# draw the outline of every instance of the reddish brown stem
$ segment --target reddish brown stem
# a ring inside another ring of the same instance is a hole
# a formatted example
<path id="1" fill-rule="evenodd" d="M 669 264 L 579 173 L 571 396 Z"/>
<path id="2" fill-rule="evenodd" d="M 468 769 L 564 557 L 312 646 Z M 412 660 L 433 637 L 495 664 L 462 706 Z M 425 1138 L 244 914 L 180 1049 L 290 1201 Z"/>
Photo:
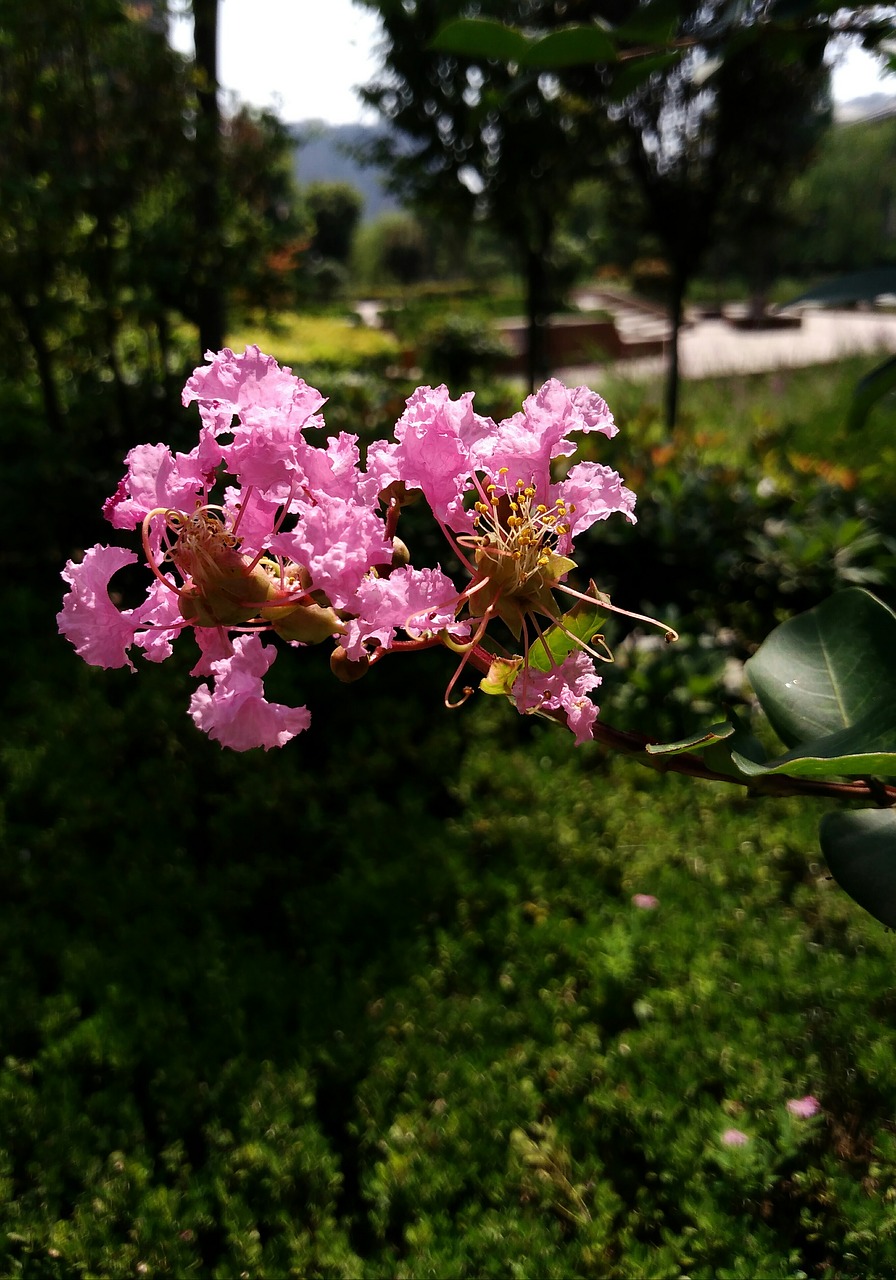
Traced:
<path id="1" fill-rule="evenodd" d="M 896 786 L 886 785 L 875 779 L 841 782 L 776 774 L 763 775 L 753 778 L 723 774 L 709 768 L 701 757 L 692 753 L 669 755 L 654 755 L 647 752 L 646 747 L 656 741 L 643 735 L 619 729 L 599 720 L 593 726 L 593 739 L 610 749 L 635 757 L 638 762 L 659 772 L 676 772 L 688 776 L 740 786 L 755 794 L 786 796 L 804 795 L 820 798 L 854 799 L 869 801 L 884 808 L 896 805 Z M 468 662 L 486 675 L 494 657 L 480 646 L 470 653 Z M 546 711 L 540 713 L 566 727 L 562 711 Z"/>

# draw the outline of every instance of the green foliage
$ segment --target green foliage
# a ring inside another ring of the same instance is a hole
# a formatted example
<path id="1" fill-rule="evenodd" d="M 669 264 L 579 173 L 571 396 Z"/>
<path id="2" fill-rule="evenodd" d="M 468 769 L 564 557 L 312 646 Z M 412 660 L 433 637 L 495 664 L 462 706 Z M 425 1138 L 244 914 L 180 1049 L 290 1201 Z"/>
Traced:
<path id="1" fill-rule="evenodd" d="M 896 640 L 896 615 L 867 592 L 853 590 L 836 594 L 812 610 L 789 620 L 772 632 L 746 666 L 746 672 L 772 727 L 790 751 L 771 763 L 737 760 L 746 772 L 786 772 L 792 775 L 824 777 L 833 774 L 896 774 L 896 679 L 891 660 Z"/>
<path id="2" fill-rule="evenodd" d="M 410 698 L 405 671 L 335 693 L 302 664 L 309 697 L 328 701 L 314 740 L 280 756 L 235 757 L 199 740 L 182 714 L 182 683 L 161 671 L 101 681 L 66 652 L 30 635 L 28 676 L 6 708 L 17 728 L 5 746 L 4 935 L 2 1114 L 4 1267 L 9 1274 L 218 1276 L 553 1275 L 793 1275 L 800 1266 L 840 1275 L 880 1274 L 892 1245 L 888 1195 L 896 1184 L 896 1153 L 886 1127 L 896 1093 L 889 997 L 892 950 L 813 864 L 811 817 L 796 806 L 721 805 L 710 787 L 600 762 L 591 748 L 576 753 L 551 726 L 527 726 L 486 705 L 435 719 L 441 674 L 432 663 Z M 822 1098 L 822 1118 L 803 1122 L 787 1115 L 786 1100 L 811 1092 Z M 725 1148 L 721 1134 L 734 1125 L 751 1137 L 747 1149 Z M 631 905 L 637 891 L 659 896 L 655 912 Z"/>
<path id="3" fill-rule="evenodd" d="M 357 320 L 338 315 L 309 315 L 293 313 L 279 313 L 273 325 L 268 327 L 257 321 L 248 321 L 239 329 L 228 334 L 227 341 L 235 350 L 242 350 L 247 343 L 256 343 L 265 351 L 276 350 L 281 363 L 302 371 L 307 380 L 309 368 L 354 370 L 381 368 L 397 357 L 398 345 L 390 333 L 361 325 Z"/>
<path id="4" fill-rule="evenodd" d="M 828 131 L 819 144 L 812 163 L 796 183 L 792 198 L 804 231 L 792 248 L 794 262 L 805 272 L 855 271 L 894 263 L 892 213 L 896 197 L 891 160 L 896 139 L 896 121 L 892 118 L 844 123 Z"/>
<path id="5" fill-rule="evenodd" d="M 770 775 L 788 785 L 795 779 L 836 780 L 840 777 L 870 779 L 867 795 L 885 805 L 893 803 L 882 779 L 896 777 L 896 695 L 891 660 L 896 639 L 896 614 L 867 592 L 853 590 L 839 593 L 807 613 L 791 618 L 771 633 L 744 668 L 766 719 L 788 751 L 770 760 L 760 743 L 749 735 L 736 717 L 677 743 L 646 747 L 650 755 L 702 752 L 709 766 L 753 787 Z M 896 923 L 896 836 L 891 813 L 827 814 L 822 827 L 822 847 L 838 883 L 879 920 L 888 925 Z"/>
<path id="6" fill-rule="evenodd" d="M 53 632 L 61 585 L 28 551 L 2 585 L 10 672 L 4 691 L 0 831 L 0 1026 L 0 1272 L 11 1276 L 340 1277 L 552 1277 L 885 1276 L 891 1268 L 896 1171 L 892 940 L 825 875 L 807 802 L 739 798 L 708 784 L 602 760 L 600 752 L 485 697 L 451 715 L 440 707 L 453 659 L 441 652 L 385 663 L 357 686 L 339 686 L 315 653 L 272 672 L 270 697 L 312 706 L 313 728 L 280 753 L 227 754 L 199 735 L 184 714 L 190 651 L 139 674 L 89 670 Z M 763 616 L 791 610 L 785 580 L 812 589 L 831 566 L 787 569 L 790 525 L 871 519 L 890 486 L 888 406 L 880 405 L 859 437 L 811 428 L 813 403 L 829 400 L 833 418 L 856 373 L 849 367 L 688 388 L 693 416 L 671 443 L 658 428 L 647 390 L 619 393 L 621 435 L 594 456 L 623 468 L 639 492 L 639 542 L 627 547 L 603 524 L 582 563 L 602 587 L 620 576 L 629 603 L 679 598 L 687 640 L 657 656 L 630 636 L 598 693 L 607 720 L 628 687 L 634 708 L 659 701 L 660 720 L 682 726 L 691 696 L 708 706 L 725 649 L 712 642 L 721 604 L 764 581 Z M 381 431 L 401 412 L 403 388 L 351 373 L 324 382 L 333 429 Z M 836 865 L 850 832 L 834 828 L 826 854 L 843 885 L 863 901 L 857 859 Z M 822 1104 L 814 1120 L 789 1115 L 786 1101 L 812 1093 Z M 408 542 L 444 555 L 409 509 Z M 12 395 L 20 431 L 55 456 Z M 821 468 L 855 469 L 856 489 L 842 489 Z M 502 418 L 511 407 L 479 395 L 476 408 Z M 725 1145 L 731 1127 L 748 1135 L 745 1147 Z M 636 907 L 633 894 L 656 895 L 656 909 Z M 65 509 L 65 549 L 77 535 Z M 768 575 L 758 569 L 784 544 Z"/>
<path id="7" fill-rule="evenodd" d="M 506 355 L 505 349 L 491 326 L 483 319 L 471 312 L 448 311 L 429 323 L 424 329 L 421 338 L 422 364 L 426 374 L 435 384 L 443 381 L 457 393 L 468 387 L 477 375 L 481 377 L 492 371 L 499 360 Z"/>
<path id="8" fill-rule="evenodd" d="M 379 219 L 361 229 L 357 238 L 355 252 L 355 267 L 365 284 L 369 286 L 398 283 L 406 288 L 421 281 L 432 261 L 432 245 L 422 222 L 409 213 L 397 212 L 382 215 Z"/>
<path id="9" fill-rule="evenodd" d="M 231 305 L 282 306 L 292 302 L 291 265 L 306 225 L 292 187 L 289 137 L 271 113 L 240 107 L 222 122 L 217 160 L 200 138 L 202 77 L 167 45 L 164 33 L 141 8 L 110 0 L 93 0 L 76 6 L 47 0 L 24 6 L 4 0 L 0 10 L 0 123 L 5 141 L 0 162 L 0 330 L 3 377 L 35 386 L 51 429 L 61 437 L 72 419 L 84 417 L 84 404 L 101 398 L 110 436 L 144 438 L 147 386 L 163 389 L 181 354 L 173 334 L 184 321 L 201 322 L 213 261 L 213 286 Z M 216 233 L 199 216 L 199 192 L 207 196 L 210 182 L 215 196 Z"/>
<path id="10" fill-rule="evenodd" d="M 361 215 L 363 204 L 361 195 L 351 184 L 343 182 L 316 182 L 308 185 L 304 192 L 304 196 L 314 220 L 313 251 L 324 258 L 346 263 L 350 257 L 353 237 Z"/>

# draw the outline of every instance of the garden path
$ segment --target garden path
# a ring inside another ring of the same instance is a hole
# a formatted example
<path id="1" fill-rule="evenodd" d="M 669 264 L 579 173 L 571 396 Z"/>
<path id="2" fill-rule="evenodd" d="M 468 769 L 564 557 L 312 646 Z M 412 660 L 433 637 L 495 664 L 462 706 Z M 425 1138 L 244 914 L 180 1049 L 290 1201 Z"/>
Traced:
<path id="1" fill-rule="evenodd" d="M 692 379 L 740 373 L 760 372 L 832 362 L 853 354 L 896 353 L 896 313 L 850 310 L 805 310 L 800 327 L 752 331 L 737 329 L 722 319 L 697 319 L 682 330 L 680 337 L 680 356 L 682 377 Z M 661 355 L 613 363 L 613 370 L 638 379 L 663 373 L 665 362 Z M 588 380 L 595 370 L 607 370 L 605 364 L 582 368 L 557 370 L 557 375 L 569 384 Z"/>

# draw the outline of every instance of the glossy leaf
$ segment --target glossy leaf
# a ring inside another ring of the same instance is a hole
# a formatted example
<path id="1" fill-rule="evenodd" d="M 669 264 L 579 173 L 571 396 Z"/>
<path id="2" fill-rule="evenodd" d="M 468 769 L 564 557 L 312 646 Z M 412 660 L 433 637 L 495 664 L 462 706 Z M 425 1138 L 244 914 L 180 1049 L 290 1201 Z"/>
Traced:
<path id="1" fill-rule="evenodd" d="M 896 294 L 896 267 L 884 267 L 845 274 L 821 284 L 782 305 L 788 307 L 809 303 L 825 306 L 844 306 L 859 302 L 872 302 L 881 295 Z"/>
<path id="2" fill-rule="evenodd" d="M 857 903 L 889 928 L 896 928 L 896 812 L 890 809 L 831 813 L 823 816 L 820 827 L 820 842 L 823 855 L 834 878 Z"/>
<path id="3" fill-rule="evenodd" d="M 814 777 L 857 774 L 896 775 L 896 615 L 867 591 L 853 588 L 835 595 L 817 607 L 777 627 L 746 665 L 746 673 L 774 730 L 790 751 L 764 764 L 732 752 L 735 762 L 747 775 L 775 772 Z"/>
<path id="4" fill-rule="evenodd" d="M 634 44 L 656 46 L 666 44 L 675 34 L 681 21 L 680 0 L 651 0 L 651 3 L 638 7 L 628 20 L 614 29 L 613 33 L 616 38 Z"/>
<path id="5" fill-rule="evenodd" d="M 847 424 L 851 429 L 858 429 L 863 426 L 873 406 L 887 394 L 896 388 L 896 357 L 892 357 L 877 367 L 859 381 L 853 392 Z"/>
<path id="6" fill-rule="evenodd" d="M 488 19 L 471 18 L 452 21 L 442 26 L 434 37 L 430 47 L 435 51 L 488 60 L 492 59 L 507 62 L 521 62 L 533 44 L 521 32 L 497 21 Z"/>
<path id="7" fill-rule="evenodd" d="M 748 726 L 732 708 L 726 720 L 676 742 L 664 744 L 648 744 L 645 751 L 652 755 L 680 754 L 693 751 L 701 754 L 707 766 L 716 772 L 744 782 L 745 774 L 736 762 L 735 757 L 748 759 L 753 763 L 762 761 L 764 756 L 763 748 L 750 731 Z"/>
<path id="8" fill-rule="evenodd" d="M 610 62 L 616 59 L 616 48 L 613 40 L 602 27 L 595 25 L 579 25 L 559 29 L 536 41 L 520 60 L 522 64 L 528 67 L 550 70 L 571 66 Z"/>
<path id="9" fill-rule="evenodd" d="M 529 665 L 536 670 L 546 672 L 563 661 L 572 651 L 585 645 L 592 645 L 592 641 L 599 635 L 605 616 L 599 609 L 577 604 L 575 609 L 561 618 L 562 627 L 553 625 L 544 632 L 544 643 L 540 638 L 532 643 L 529 652 Z M 545 645 L 550 652 L 549 658 Z"/>
<path id="10" fill-rule="evenodd" d="M 886 605 L 864 589 L 852 588 L 835 594 L 815 608 L 776 627 L 745 667 L 746 673 L 775 731 L 787 746 L 796 746 L 852 726 L 882 704 L 896 704 L 896 616 Z"/>
<path id="11" fill-rule="evenodd" d="M 735 725 L 730 722 L 720 722 L 685 738 L 669 743 L 647 743 L 646 750 L 648 754 L 659 755 L 669 755 L 697 751 L 729 738 L 735 731 Z"/>
<path id="12" fill-rule="evenodd" d="M 676 51 L 655 55 L 633 58 L 622 63 L 615 72 L 609 95 L 613 101 L 621 102 L 647 81 L 654 72 L 665 70 L 681 59 L 681 52 Z"/>

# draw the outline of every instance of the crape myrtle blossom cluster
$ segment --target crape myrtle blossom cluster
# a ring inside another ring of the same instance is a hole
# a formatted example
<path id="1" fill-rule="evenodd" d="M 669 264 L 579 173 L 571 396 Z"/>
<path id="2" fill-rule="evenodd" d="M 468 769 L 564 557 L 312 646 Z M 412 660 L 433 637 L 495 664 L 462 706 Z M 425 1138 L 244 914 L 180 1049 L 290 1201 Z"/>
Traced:
<path id="1" fill-rule="evenodd" d="M 604 596 L 582 595 L 566 583 L 575 536 L 615 512 L 634 522 L 634 497 L 614 470 L 593 462 L 578 462 L 559 483 L 551 479 L 551 461 L 575 453 L 571 432 L 617 433 L 605 401 L 585 387 L 569 390 L 553 379 L 501 424 L 474 412 L 472 392 L 452 401 L 446 388 L 421 387 L 412 395 L 390 441 L 373 443 L 362 468 L 357 437 L 343 432 L 321 444 L 323 395 L 251 345 L 243 354 L 211 353 L 185 384 L 183 403 L 197 402 L 201 428 L 195 449 L 176 455 L 164 444 L 136 446 L 127 456 L 127 472 L 103 509 L 114 528 L 138 532 L 151 579 L 145 602 L 122 611 L 108 594 L 112 577 L 139 557 L 123 547 L 96 545 L 62 572 L 70 588 L 57 622 L 85 661 L 103 667 L 133 666 L 132 651 L 156 663 L 167 658 L 180 631 L 192 629 L 200 654 L 191 674 L 203 679 L 188 708 L 196 725 L 225 746 L 239 750 L 282 745 L 310 724 L 310 712 L 266 701 L 263 680 L 278 651 L 274 635 L 293 648 L 330 641 L 332 669 L 341 678 L 352 681 L 385 656 L 443 644 L 459 656 L 445 700 L 455 706 L 473 692 L 469 685 L 454 693 L 468 664 L 485 676 L 481 688 L 510 697 L 521 713 L 545 713 L 568 724 L 578 743 L 590 738 L 597 709 L 588 694 L 600 684 L 594 662 L 608 656 L 599 636 L 585 635 L 569 621 L 576 611 L 612 608 Z M 396 532 L 401 507 L 421 492 L 469 579 L 460 589 L 441 569 L 415 568 Z M 496 620 L 515 650 L 485 634 Z M 573 615 L 558 603 L 558 592 L 574 600 Z"/>

